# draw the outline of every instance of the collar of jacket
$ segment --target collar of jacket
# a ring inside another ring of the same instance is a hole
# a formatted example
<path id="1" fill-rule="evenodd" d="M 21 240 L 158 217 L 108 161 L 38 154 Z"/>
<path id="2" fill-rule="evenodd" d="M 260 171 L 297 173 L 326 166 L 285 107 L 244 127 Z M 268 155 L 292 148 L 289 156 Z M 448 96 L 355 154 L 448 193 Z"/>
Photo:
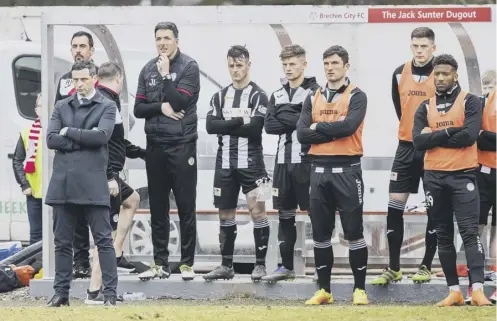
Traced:
<path id="1" fill-rule="evenodd" d="M 96 90 L 95 95 L 91 98 L 92 102 L 101 103 L 102 103 L 103 97 L 101 93 L 100 94 L 98 90 Z M 76 107 L 79 107 L 80 105 L 79 101 L 77 97 L 77 94 L 75 94 L 71 96 L 68 102 L 72 105 Z"/>
<path id="2" fill-rule="evenodd" d="M 177 48 L 177 50 L 176 54 L 170 62 L 170 67 L 176 63 L 179 59 L 181 55 L 181 52 L 179 48 Z"/>
<path id="3" fill-rule="evenodd" d="M 326 84 L 325 91 L 327 90 L 331 92 L 342 93 L 343 93 L 350 84 L 350 79 L 347 77 L 346 77 L 344 85 L 337 89 L 332 89 L 328 87 L 328 83 Z"/>
<path id="4" fill-rule="evenodd" d="M 315 77 L 304 77 L 302 84 L 298 87 L 304 88 L 302 89 L 307 89 L 316 84 L 317 82 Z M 290 90 L 290 86 L 289 82 L 287 78 L 281 78 L 280 80 L 284 88 L 288 91 Z M 291 89 L 295 89 L 297 88 L 293 88 Z"/>
<path id="5" fill-rule="evenodd" d="M 460 84 L 459 86 L 458 80 L 451 89 L 446 92 L 436 92 L 436 95 L 442 98 L 448 99 L 455 98 L 458 96 L 461 91 Z"/>
<path id="6" fill-rule="evenodd" d="M 180 56 L 181 56 L 181 52 L 179 48 L 178 47 L 175 55 L 170 61 L 170 71 L 172 67 L 177 61 L 178 61 Z M 154 62 L 157 62 L 159 58 L 159 56 L 156 57 Z"/>
<path id="7" fill-rule="evenodd" d="M 412 68 L 414 69 L 418 69 L 433 70 L 433 62 L 434 56 L 432 56 L 429 61 L 424 64 L 425 65 L 420 65 L 416 63 L 414 57 L 412 60 Z"/>

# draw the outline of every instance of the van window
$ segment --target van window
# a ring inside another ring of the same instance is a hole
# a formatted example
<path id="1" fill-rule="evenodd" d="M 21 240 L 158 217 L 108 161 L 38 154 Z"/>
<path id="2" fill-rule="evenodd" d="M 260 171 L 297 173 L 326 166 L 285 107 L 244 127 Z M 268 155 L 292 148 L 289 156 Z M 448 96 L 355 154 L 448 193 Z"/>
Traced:
<path id="1" fill-rule="evenodd" d="M 24 55 L 16 58 L 13 63 L 14 86 L 18 112 L 23 117 L 27 119 L 35 119 L 36 115 L 34 110 L 37 94 L 41 92 L 41 57 L 38 55 Z M 55 72 L 54 77 L 54 83 L 55 85 L 61 76 L 69 71 L 72 65 L 71 63 L 63 59 L 55 58 L 54 63 Z"/>

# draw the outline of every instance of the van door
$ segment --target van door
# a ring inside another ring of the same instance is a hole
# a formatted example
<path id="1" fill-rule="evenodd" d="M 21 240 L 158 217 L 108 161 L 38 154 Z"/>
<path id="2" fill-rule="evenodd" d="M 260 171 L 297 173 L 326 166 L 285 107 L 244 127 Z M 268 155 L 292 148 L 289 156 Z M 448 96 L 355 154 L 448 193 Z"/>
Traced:
<path id="1" fill-rule="evenodd" d="M 9 132 L 4 134 L 4 149 L 9 153 L 13 153 L 19 138 L 19 133 L 25 128 L 30 127 L 36 116 L 34 109 L 36 101 L 37 94 L 41 92 L 41 59 L 40 55 L 19 55 L 14 58 L 11 65 L 13 78 L 13 96 L 15 100 L 9 110 L 7 119 L 2 120 L 9 123 Z M 5 173 L 9 184 L 10 196 L 8 202 L 4 204 L 3 212 L 10 217 L 10 240 L 29 241 L 29 226 L 26 208 L 26 200 L 19 187 L 13 174 L 11 156 L 8 163 L 5 167 L 10 169 L 10 173 Z M 55 72 L 54 83 L 65 73 L 70 69 L 72 64 L 66 60 L 55 58 Z"/>

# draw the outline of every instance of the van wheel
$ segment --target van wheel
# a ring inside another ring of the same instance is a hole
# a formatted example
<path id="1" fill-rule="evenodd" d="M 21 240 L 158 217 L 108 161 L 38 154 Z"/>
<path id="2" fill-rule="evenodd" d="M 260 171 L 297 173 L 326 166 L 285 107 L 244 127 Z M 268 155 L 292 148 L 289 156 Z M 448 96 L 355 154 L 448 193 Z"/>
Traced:
<path id="1" fill-rule="evenodd" d="M 153 255 L 153 247 L 151 237 L 151 227 L 149 219 L 138 219 L 134 221 L 134 222 L 130 232 L 130 250 L 132 254 L 139 255 Z M 175 255 L 179 253 L 181 247 L 179 226 L 176 222 L 170 221 L 170 231 L 169 244 L 168 249 L 171 255 Z"/>

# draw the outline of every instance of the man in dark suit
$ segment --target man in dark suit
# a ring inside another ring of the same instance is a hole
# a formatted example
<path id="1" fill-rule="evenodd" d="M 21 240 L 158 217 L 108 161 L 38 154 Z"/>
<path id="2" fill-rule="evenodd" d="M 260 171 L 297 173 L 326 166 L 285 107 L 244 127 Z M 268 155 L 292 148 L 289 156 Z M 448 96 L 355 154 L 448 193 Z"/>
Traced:
<path id="1" fill-rule="evenodd" d="M 91 274 L 89 255 L 90 247 L 90 236 L 88 223 L 84 217 L 80 217 L 75 230 L 73 245 L 74 254 L 73 271 L 73 278 L 89 278 Z M 91 34 L 85 31 L 78 31 L 72 35 L 71 42 L 70 41 L 71 51 L 74 62 L 81 61 L 93 61 L 92 57 L 95 51 L 94 40 Z M 73 86 L 72 71 L 67 71 L 59 80 L 56 92 L 55 103 L 76 93 L 76 88 Z M 96 81 L 95 86 L 98 85 Z"/>
<path id="2" fill-rule="evenodd" d="M 69 304 L 69 291 L 72 278 L 72 244 L 78 217 L 83 215 L 87 218 L 98 252 L 102 272 L 103 290 L 106 305 L 116 305 L 117 271 L 115 253 L 113 246 L 109 216 L 110 196 L 106 173 L 108 158 L 107 145 L 114 127 L 117 105 L 103 96 L 93 88 L 96 80 L 96 66 L 90 61 L 77 61 L 72 68 L 73 85 L 78 93 L 56 103 L 47 131 L 47 147 L 56 151 L 53 164 L 53 170 L 46 197 L 46 204 L 53 207 L 55 255 L 55 271 L 54 288 L 55 294 L 49 302 L 47 306 L 57 307 Z"/>

